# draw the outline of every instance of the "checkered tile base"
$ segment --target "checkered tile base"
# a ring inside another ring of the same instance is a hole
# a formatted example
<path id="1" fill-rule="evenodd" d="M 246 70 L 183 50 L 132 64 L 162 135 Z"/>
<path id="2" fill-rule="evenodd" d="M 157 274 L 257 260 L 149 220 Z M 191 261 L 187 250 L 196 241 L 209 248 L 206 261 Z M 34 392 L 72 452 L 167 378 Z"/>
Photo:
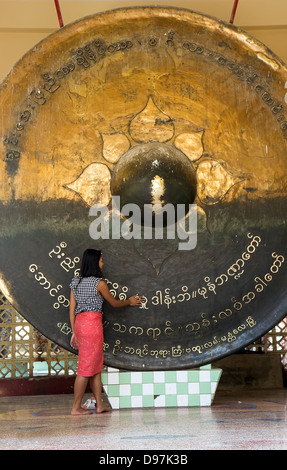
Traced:
<path id="1" fill-rule="evenodd" d="M 222 371 L 221 369 L 211 369 L 211 365 L 207 365 L 193 370 L 169 371 L 122 371 L 112 368 L 108 368 L 102 371 L 102 381 L 104 389 L 108 397 L 112 409 L 131 408 L 156 407 L 174 407 L 211 406 Z"/>

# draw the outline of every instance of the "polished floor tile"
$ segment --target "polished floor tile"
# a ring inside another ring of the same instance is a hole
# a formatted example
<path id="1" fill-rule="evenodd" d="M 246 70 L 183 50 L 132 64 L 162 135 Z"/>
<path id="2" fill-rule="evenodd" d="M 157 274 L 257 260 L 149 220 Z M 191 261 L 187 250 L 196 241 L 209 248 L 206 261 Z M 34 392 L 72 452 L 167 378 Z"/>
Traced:
<path id="1" fill-rule="evenodd" d="M 164 450 L 287 450 L 287 388 L 283 389 L 233 393 L 221 392 L 217 393 L 211 407 L 171 408 L 155 408 L 115 410 L 101 415 L 95 414 L 77 417 L 70 415 L 72 395 L 33 396 L 27 397 L 0 397 L 0 423 L 1 429 L 0 450 Z"/>

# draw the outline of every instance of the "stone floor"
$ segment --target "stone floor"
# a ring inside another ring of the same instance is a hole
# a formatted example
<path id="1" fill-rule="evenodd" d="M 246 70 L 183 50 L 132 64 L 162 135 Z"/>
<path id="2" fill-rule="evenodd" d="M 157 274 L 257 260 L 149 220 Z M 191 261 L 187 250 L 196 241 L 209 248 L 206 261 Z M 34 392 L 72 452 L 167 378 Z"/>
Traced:
<path id="1" fill-rule="evenodd" d="M 0 397 L 0 423 L 1 429 L 0 450 L 83 450 L 116 451 L 139 450 L 145 451 L 158 450 L 272 450 L 287 450 L 287 388 L 269 390 L 233 392 L 217 392 L 212 406 L 206 407 L 174 408 L 153 408 L 114 410 L 110 413 L 76 417 L 69 415 L 73 397 L 69 394 L 65 395 L 6 397 Z"/>

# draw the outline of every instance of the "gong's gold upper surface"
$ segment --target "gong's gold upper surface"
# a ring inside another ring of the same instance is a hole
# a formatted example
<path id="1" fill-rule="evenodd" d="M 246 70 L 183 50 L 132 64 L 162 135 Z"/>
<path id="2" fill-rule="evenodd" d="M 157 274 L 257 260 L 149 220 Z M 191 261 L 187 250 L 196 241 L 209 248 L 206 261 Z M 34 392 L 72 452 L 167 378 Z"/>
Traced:
<path id="1" fill-rule="evenodd" d="M 56 198 L 74 199 L 78 189 L 70 186 L 91 163 L 100 162 L 112 171 L 114 164 L 127 149 L 139 142 L 160 141 L 175 145 L 187 153 L 192 162 L 196 162 L 205 154 L 212 157 L 208 165 L 201 163 L 198 172 L 200 197 L 219 197 L 214 176 L 222 169 L 215 162 L 223 163 L 228 175 L 220 174 L 223 181 L 231 175 L 245 179 L 228 197 L 224 187 L 220 196 L 235 198 L 246 195 L 246 186 L 257 190 L 249 193 L 248 197 L 275 197 L 286 192 L 286 125 L 284 101 L 285 68 L 281 61 L 263 46 L 243 32 L 216 20 L 187 10 L 168 8 L 138 8 L 117 10 L 87 18 L 66 27 L 44 40 L 31 51 L 14 67 L 1 88 L 2 141 L 1 146 L 1 178 L 0 199 L 7 203 L 13 197 L 23 200 L 35 199 L 40 201 Z M 12 152 L 20 152 L 17 171 L 7 177 L 7 159 L 17 159 Z M 90 189 L 88 194 L 82 195 L 89 203 L 98 198 Z M 109 178 L 105 167 L 95 167 L 96 172 Z M 103 188 L 102 196 L 105 201 L 110 197 Z M 12 153 L 5 158 L 7 151 Z"/>

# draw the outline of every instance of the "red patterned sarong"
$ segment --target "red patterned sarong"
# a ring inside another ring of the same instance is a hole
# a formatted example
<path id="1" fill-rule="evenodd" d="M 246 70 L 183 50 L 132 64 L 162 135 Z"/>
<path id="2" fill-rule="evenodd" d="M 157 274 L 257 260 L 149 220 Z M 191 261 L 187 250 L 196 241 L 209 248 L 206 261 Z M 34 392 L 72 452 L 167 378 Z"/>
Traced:
<path id="1" fill-rule="evenodd" d="M 77 375 L 87 377 L 93 376 L 101 371 L 103 364 L 103 337 L 102 314 L 98 312 L 82 312 L 76 315 L 75 326 L 75 334 L 78 344 L 78 364 Z"/>

